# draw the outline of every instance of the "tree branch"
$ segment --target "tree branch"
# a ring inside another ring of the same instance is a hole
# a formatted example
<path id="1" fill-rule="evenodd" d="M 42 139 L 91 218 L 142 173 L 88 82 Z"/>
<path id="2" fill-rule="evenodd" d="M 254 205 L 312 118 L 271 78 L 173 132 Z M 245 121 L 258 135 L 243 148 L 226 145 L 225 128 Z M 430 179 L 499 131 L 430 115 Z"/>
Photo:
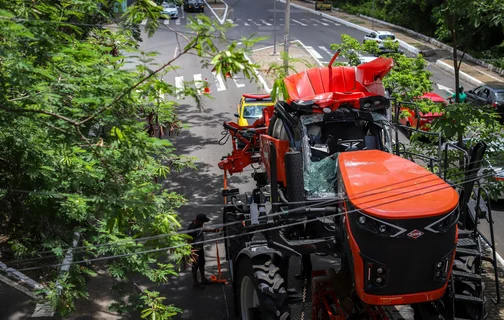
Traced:
<path id="1" fill-rule="evenodd" d="M 113 105 L 119 101 L 125 96 L 135 89 L 140 85 L 161 71 L 165 68 L 169 66 L 180 57 L 195 47 L 198 42 L 197 40 L 194 45 L 187 48 L 178 55 L 145 77 L 134 85 L 128 88 L 128 89 L 118 96 L 111 102 L 107 105 L 101 108 L 93 114 L 87 118 L 75 124 L 79 126 L 93 119 L 98 115 L 110 108 Z"/>
<path id="2" fill-rule="evenodd" d="M 43 114 L 48 115 L 67 122 L 73 125 L 77 125 L 79 124 L 75 121 L 71 119 L 61 115 L 51 112 L 43 110 L 27 109 L 16 108 L 12 108 L 0 105 L 0 109 L 6 111 L 6 112 L 17 113 L 32 113 Z"/>

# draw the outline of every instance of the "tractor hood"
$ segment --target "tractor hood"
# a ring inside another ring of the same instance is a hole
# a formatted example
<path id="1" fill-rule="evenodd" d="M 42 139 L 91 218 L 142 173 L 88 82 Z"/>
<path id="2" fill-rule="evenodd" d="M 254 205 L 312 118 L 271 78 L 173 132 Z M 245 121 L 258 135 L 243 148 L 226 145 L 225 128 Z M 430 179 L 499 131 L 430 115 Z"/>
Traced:
<path id="1" fill-rule="evenodd" d="M 330 105 L 333 110 L 343 103 L 348 103 L 353 104 L 358 107 L 355 102 L 362 98 L 379 95 L 384 96 L 384 89 L 381 81 L 386 74 L 390 71 L 393 66 L 393 59 L 389 58 L 378 58 L 370 62 L 362 64 L 356 67 L 348 66 L 326 67 L 314 68 L 286 77 L 284 81 L 289 97 L 286 103 L 313 101 L 313 104 L 324 106 Z M 337 102 L 340 102 L 335 106 L 333 105 Z"/>
<path id="2" fill-rule="evenodd" d="M 427 218 L 444 214 L 452 211 L 457 207 L 459 198 L 458 193 L 448 184 L 440 178 L 419 165 L 408 160 L 392 154 L 376 150 L 363 150 L 365 151 L 346 152 L 339 154 L 338 161 L 341 177 L 350 201 L 356 209 L 378 218 L 393 219 Z"/>

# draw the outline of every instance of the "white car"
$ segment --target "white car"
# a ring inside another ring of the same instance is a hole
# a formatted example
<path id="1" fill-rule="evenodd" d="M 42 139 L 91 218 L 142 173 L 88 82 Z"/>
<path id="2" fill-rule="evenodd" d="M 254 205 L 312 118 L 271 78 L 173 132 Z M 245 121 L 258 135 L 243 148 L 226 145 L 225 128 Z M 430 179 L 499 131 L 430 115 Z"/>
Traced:
<path id="1" fill-rule="evenodd" d="M 171 4 L 163 3 L 163 8 L 162 15 L 170 18 L 171 19 L 177 19 L 178 17 L 178 9 L 176 5 L 175 4 Z"/>
<path id="2" fill-rule="evenodd" d="M 364 43 L 368 41 L 373 41 L 377 42 L 380 49 L 384 48 L 384 42 L 388 40 L 392 41 L 397 43 L 398 41 L 393 33 L 386 31 L 374 31 L 365 36 L 363 42 Z"/>

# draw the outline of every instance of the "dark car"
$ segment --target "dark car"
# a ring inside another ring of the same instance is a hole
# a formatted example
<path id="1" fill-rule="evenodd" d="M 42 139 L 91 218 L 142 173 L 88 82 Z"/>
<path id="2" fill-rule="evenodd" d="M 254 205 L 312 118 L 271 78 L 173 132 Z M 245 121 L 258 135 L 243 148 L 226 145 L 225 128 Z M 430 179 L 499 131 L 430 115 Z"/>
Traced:
<path id="1" fill-rule="evenodd" d="M 497 112 L 501 116 L 501 120 L 504 120 L 504 84 L 497 83 L 493 83 L 480 86 L 472 90 L 466 91 L 467 98 L 467 102 L 472 104 L 476 106 L 480 106 L 489 105 L 495 108 Z"/>
<path id="2" fill-rule="evenodd" d="M 203 1 L 199 0 L 185 0 L 184 5 L 184 10 L 187 12 L 191 11 L 194 12 L 201 11 L 199 12 L 204 12 L 204 5 Z"/>

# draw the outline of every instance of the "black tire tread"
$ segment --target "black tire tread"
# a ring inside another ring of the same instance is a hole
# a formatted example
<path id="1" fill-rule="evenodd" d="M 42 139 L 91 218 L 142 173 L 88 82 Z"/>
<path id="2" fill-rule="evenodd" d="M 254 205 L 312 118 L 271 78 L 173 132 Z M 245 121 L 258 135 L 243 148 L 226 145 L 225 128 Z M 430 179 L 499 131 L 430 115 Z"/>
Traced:
<path id="1" fill-rule="evenodd" d="M 285 282 L 280 272 L 280 268 L 275 265 L 270 259 L 263 264 L 253 264 L 252 268 L 253 268 L 254 275 L 257 285 L 257 292 L 261 307 L 261 314 L 263 319 L 271 320 L 275 319 L 286 320 L 290 319 L 290 310 L 286 300 L 288 295 L 284 284 Z"/>

